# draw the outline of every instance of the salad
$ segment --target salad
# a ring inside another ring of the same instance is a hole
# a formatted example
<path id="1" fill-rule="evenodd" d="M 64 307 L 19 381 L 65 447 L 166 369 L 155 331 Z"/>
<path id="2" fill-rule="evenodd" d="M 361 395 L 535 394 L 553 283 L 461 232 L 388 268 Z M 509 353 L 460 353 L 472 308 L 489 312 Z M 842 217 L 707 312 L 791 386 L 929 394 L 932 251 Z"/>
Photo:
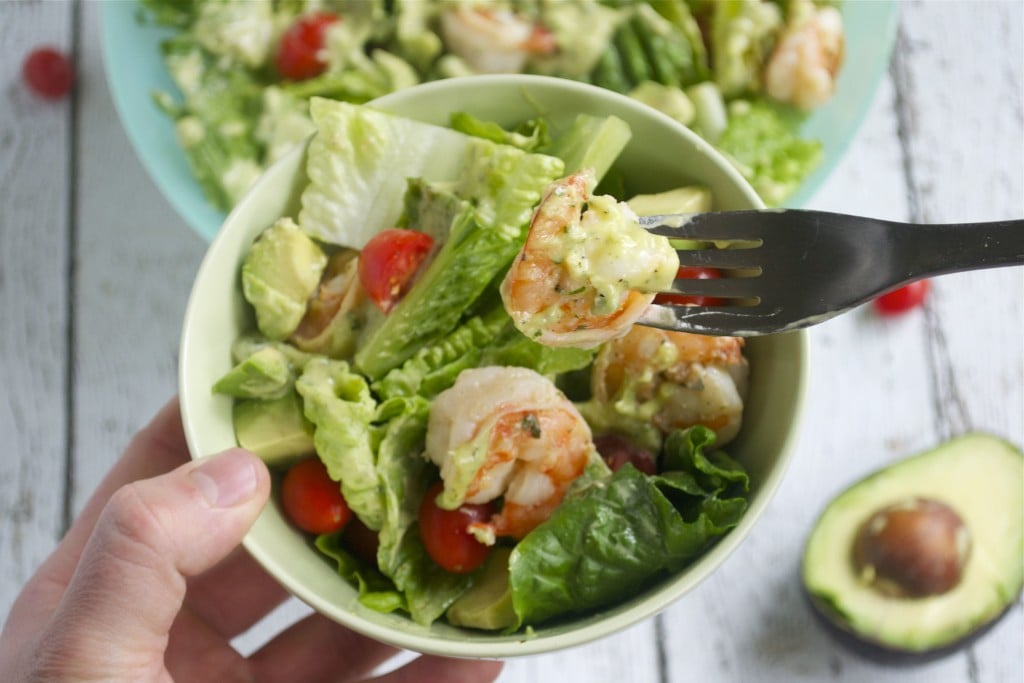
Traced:
<path id="1" fill-rule="evenodd" d="M 252 312 L 251 330 L 232 342 L 235 365 L 212 388 L 232 398 L 236 440 L 282 473 L 279 498 L 287 516 L 358 591 L 362 605 L 384 612 L 401 611 L 421 625 L 443 619 L 461 627 L 512 631 L 615 604 L 687 565 L 738 523 L 747 508 L 748 474 L 722 450 L 740 429 L 748 372 L 742 339 L 672 333 L 628 324 L 676 275 L 679 261 L 671 244 L 640 229 L 636 213 L 710 210 L 711 196 L 702 186 L 629 197 L 613 165 L 632 132 L 620 118 L 582 115 L 559 129 L 539 118 L 510 131 L 461 113 L 443 128 L 326 98 L 312 98 L 309 107 L 316 130 L 306 152 L 307 183 L 294 216 L 267 216 L 267 227 L 252 244 L 241 267 L 240 285 Z"/>
<path id="2" fill-rule="evenodd" d="M 768 205 L 780 205 L 818 164 L 822 145 L 797 134 L 802 115 L 830 99 L 845 45 L 841 15 L 830 0 L 495 0 L 140 0 L 148 19 L 177 31 L 162 47 L 165 62 L 179 93 L 158 93 L 157 102 L 175 121 L 177 138 L 209 202 L 223 210 L 230 209 L 265 168 L 313 131 L 308 102 L 315 95 L 359 104 L 418 82 L 481 73 L 534 73 L 584 81 L 633 96 L 693 128 L 733 161 Z"/>

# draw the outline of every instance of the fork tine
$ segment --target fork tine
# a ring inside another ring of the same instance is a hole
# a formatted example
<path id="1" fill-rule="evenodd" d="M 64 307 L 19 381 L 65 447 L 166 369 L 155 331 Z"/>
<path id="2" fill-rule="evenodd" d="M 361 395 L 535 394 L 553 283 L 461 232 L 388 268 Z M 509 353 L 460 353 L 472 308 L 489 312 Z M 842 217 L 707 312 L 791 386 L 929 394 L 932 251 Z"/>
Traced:
<path id="1" fill-rule="evenodd" d="M 720 336 L 738 336 L 749 337 L 778 331 L 779 327 L 776 317 L 781 312 L 764 304 L 749 306 L 670 306 L 651 304 L 637 322 L 644 325 L 674 331 Z"/>
<path id="2" fill-rule="evenodd" d="M 691 278 L 678 278 L 674 280 L 673 292 L 680 293 L 689 296 L 699 296 L 721 298 L 758 298 L 757 291 L 758 277 L 737 277 L 735 278 L 701 279 Z"/>
<path id="3" fill-rule="evenodd" d="M 757 248 L 742 248 L 740 249 L 703 249 L 691 250 L 683 249 L 677 250 L 680 266 L 694 266 L 730 269 L 756 268 L 760 266 L 761 258 Z"/>
<path id="4" fill-rule="evenodd" d="M 646 216 L 640 218 L 640 225 L 651 233 L 675 239 L 685 239 L 705 241 L 741 240 L 750 241 L 761 239 L 764 234 L 765 212 L 751 211 L 740 211 L 736 212 L 711 212 L 707 213 Z M 756 220 L 744 214 L 759 214 Z"/>

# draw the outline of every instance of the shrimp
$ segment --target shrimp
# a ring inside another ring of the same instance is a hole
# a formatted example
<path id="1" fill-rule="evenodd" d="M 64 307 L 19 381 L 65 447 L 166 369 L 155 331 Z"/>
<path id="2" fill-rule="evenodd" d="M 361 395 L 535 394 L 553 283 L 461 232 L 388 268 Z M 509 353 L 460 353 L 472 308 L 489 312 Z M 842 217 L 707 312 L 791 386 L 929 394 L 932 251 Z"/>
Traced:
<path id="1" fill-rule="evenodd" d="M 534 214 L 526 240 L 501 285 L 501 293 L 506 309 L 519 330 L 544 345 L 591 347 L 625 334 L 653 300 L 656 292 L 670 289 L 678 267 L 678 257 L 667 239 L 649 233 L 640 227 L 637 216 L 628 206 L 609 196 L 593 196 L 591 192 L 596 182 L 592 171 L 588 169 L 551 183 Z"/>
<path id="2" fill-rule="evenodd" d="M 809 2 L 804 5 L 795 5 L 787 28 L 778 42 L 766 65 L 764 74 L 766 93 L 774 99 L 792 104 L 806 111 L 825 103 L 834 91 L 836 75 L 843 60 L 845 43 L 841 13 L 834 7 L 816 8 Z"/>
<path id="3" fill-rule="evenodd" d="M 714 431 L 719 445 L 732 441 L 740 429 L 750 367 L 742 352 L 744 339 L 736 337 L 713 337 L 637 326 L 626 336 L 608 343 L 600 350 L 592 368 L 591 385 L 594 401 L 608 409 L 619 409 L 655 426 L 663 436 L 673 430 L 700 424 Z"/>
<path id="4" fill-rule="evenodd" d="M 477 73 L 521 73 L 531 56 L 553 54 L 557 48 L 553 35 L 541 25 L 509 9 L 461 5 L 443 13 L 441 17 L 441 31 L 444 42 L 449 51 L 461 58 Z"/>
<path id="5" fill-rule="evenodd" d="M 335 358 L 345 358 L 353 353 L 360 328 L 364 322 L 365 314 L 363 305 L 367 298 L 358 278 L 358 251 L 342 249 L 331 256 L 316 292 L 308 303 L 306 313 L 291 337 L 292 344 L 304 351 L 323 354 Z"/>
<path id="6" fill-rule="evenodd" d="M 596 452 L 589 427 L 572 403 L 548 379 L 532 370 L 518 367 L 483 367 L 462 371 L 454 386 L 438 395 L 431 405 L 426 440 L 425 456 L 439 466 L 445 489 L 439 501 L 441 507 L 453 509 L 464 503 L 485 503 L 503 497 L 501 510 L 487 521 L 473 524 L 469 532 L 491 545 L 496 536 L 523 537 L 547 518 L 561 502 L 573 481 L 580 476 Z"/>

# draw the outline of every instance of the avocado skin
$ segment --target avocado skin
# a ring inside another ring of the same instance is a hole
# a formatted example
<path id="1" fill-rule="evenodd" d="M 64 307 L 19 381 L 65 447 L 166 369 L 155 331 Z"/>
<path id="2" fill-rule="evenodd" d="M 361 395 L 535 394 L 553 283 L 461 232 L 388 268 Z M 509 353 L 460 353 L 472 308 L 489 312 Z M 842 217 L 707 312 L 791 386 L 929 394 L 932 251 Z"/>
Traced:
<path id="1" fill-rule="evenodd" d="M 879 663 L 896 666 L 920 665 L 947 657 L 977 640 L 992 629 L 1015 603 L 1021 592 L 1020 560 L 1013 557 L 1007 565 L 996 565 L 1006 570 L 999 585 L 1007 593 L 1000 608 L 978 622 L 968 631 L 950 640 L 923 647 L 902 646 L 857 630 L 843 612 L 818 592 L 826 588 L 834 595 L 841 584 L 823 585 L 819 568 L 810 579 L 809 566 L 827 561 L 821 553 L 824 546 L 832 557 L 851 555 L 851 549 L 843 542 L 850 540 L 849 532 L 836 526 L 835 518 L 856 508 L 861 520 L 866 519 L 875 511 L 873 506 L 881 507 L 892 500 L 869 499 L 855 508 L 848 500 L 861 487 L 875 485 L 893 471 L 904 472 L 906 463 L 912 463 L 909 471 L 917 475 L 901 494 L 909 497 L 918 494 L 921 481 L 920 463 L 926 459 L 950 466 L 966 463 L 964 458 L 981 451 L 1003 469 L 994 473 L 1009 482 L 1008 491 L 1018 482 L 1024 491 L 1024 455 L 1019 447 L 993 435 L 975 432 L 955 438 L 934 448 L 896 462 L 871 474 L 846 489 L 830 501 L 816 522 L 804 552 L 801 581 L 804 594 L 817 620 L 837 643 L 859 656 Z M 1017 510 L 995 507 L 992 511 L 982 508 L 991 515 L 1020 520 L 1024 509 Z M 963 488 L 963 481 L 957 478 L 964 471 L 953 468 L 956 473 L 947 481 L 940 476 L 935 480 L 951 489 Z M 984 541 L 990 533 L 985 525 L 976 525 L 970 532 Z M 908 610 L 916 609 L 915 603 L 943 598 L 941 595 L 908 600 Z M 1021 496 L 1012 494 L 1002 503 L 1021 506 Z M 976 584 L 969 565 L 960 580 Z M 822 543 L 822 534 L 841 537 L 827 544 Z M 846 609 L 851 607 L 850 595 L 842 596 L 838 595 Z M 846 588 L 852 591 L 865 589 L 852 581 Z M 978 618 L 975 614 L 960 615 L 964 622 Z M 982 463 L 984 458 L 978 454 L 975 462 Z M 820 529 L 828 522 L 828 534 Z M 828 581 L 848 581 L 842 577 Z"/>
<path id="2" fill-rule="evenodd" d="M 993 629 L 1007 612 L 1014 606 L 1015 601 L 1011 599 L 1003 610 L 988 622 L 960 639 L 943 646 L 923 651 L 900 650 L 878 641 L 873 640 L 849 628 L 842 619 L 828 603 L 814 595 L 803 586 L 802 592 L 816 620 L 833 640 L 850 652 L 862 658 L 876 663 L 894 667 L 911 667 L 927 664 L 950 656 L 969 646 Z"/>

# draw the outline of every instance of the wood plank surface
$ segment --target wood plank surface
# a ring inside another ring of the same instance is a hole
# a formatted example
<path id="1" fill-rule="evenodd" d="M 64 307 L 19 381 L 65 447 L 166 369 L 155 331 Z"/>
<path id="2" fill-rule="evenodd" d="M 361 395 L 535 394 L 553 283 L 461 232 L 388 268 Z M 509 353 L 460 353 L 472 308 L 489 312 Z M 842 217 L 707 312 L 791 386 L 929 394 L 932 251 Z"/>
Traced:
<path id="1" fill-rule="evenodd" d="M 117 121 L 102 67 L 98 2 L 0 2 L 0 340 L 0 375 L 6 388 L 0 411 L 0 430 L 11 452 L 0 460 L 0 615 L 5 615 L 14 596 L 132 435 L 175 390 L 178 335 L 190 284 L 205 247 L 150 182 Z M 815 622 L 800 591 L 798 566 L 802 544 L 820 510 L 837 492 L 876 468 L 970 429 L 988 430 L 1024 444 L 1024 279 L 1019 268 L 940 277 L 927 307 L 895 319 L 880 319 L 868 307 L 811 329 L 811 377 L 804 426 L 786 478 L 755 530 L 718 572 L 661 615 L 611 637 L 563 652 L 508 661 L 502 683 L 545 681 L 834 681 L 1018 683 L 1024 679 L 1024 613 L 1018 600 L 1008 617 L 975 645 L 936 663 L 905 669 L 885 668 L 851 655 L 831 641 Z M 899 50 L 851 150 L 813 201 L 814 207 L 895 219 L 932 221 L 981 220 L 1024 216 L 1024 3 L 904 2 Z M 45 41 L 78 52 L 79 94 L 75 100 L 47 104 L 31 97 L 19 83 L 21 54 Z M 248 653 L 309 609 L 294 599 L 235 642 Z"/>
<path id="2" fill-rule="evenodd" d="M 4 388 L 0 411 L 0 435 L 5 445 L 0 461 L 0 614 L 6 614 L 18 590 L 60 537 L 64 521 L 65 462 L 67 454 L 69 330 L 67 324 L 69 278 L 72 269 L 69 216 L 73 99 L 50 103 L 27 90 L 21 78 L 22 59 L 33 49 L 45 43 L 69 53 L 72 49 L 72 6 L 64 3 L 35 3 L 0 9 L 0 188 L 0 382 Z"/>

